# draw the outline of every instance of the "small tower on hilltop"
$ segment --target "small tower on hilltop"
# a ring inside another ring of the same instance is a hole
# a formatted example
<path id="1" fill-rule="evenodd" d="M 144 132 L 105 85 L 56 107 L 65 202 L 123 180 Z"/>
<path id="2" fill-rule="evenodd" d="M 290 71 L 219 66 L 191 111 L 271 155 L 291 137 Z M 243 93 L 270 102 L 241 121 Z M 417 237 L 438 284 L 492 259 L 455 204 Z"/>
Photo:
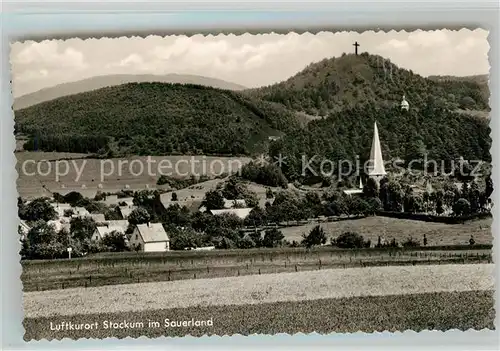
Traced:
<path id="1" fill-rule="evenodd" d="M 371 149 L 369 162 L 368 169 L 368 176 L 374 179 L 378 184 L 382 178 L 387 174 L 385 170 L 384 161 L 382 155 L 377 124 L 375 121 L 374 126 L 374 131 Z"/>
<path id="2" fill-rule="evenodd" d="M 405 96 L 406 95 L 403 95 L 401 103 L 401 110 L 409 111 L 407 110 L 409 110 L 409 104 L 406 99 Z"/>

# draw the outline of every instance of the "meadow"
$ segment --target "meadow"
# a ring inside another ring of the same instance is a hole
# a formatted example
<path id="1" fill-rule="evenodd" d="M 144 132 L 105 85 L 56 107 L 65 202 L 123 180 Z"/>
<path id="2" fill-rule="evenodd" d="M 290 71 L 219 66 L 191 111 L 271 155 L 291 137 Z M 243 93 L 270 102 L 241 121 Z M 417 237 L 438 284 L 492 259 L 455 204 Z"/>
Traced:
<path id="1" fill-rule="evenodd" d="M 110 253 L 69 260 L 65 259 L 56 260 L 22 261 L 23 270 L 21 277 L 25 292 L 83 287 L 88 288 L 97 286 L 149 282 L 225 277 L 322 270 L 332 268 L 342 269 L 356 267 L 411 265 L 433 265 L 451 263 L 491 263 L 491 245 L 477 245 L 474 247 L 466 246 L 387 249 L 340 249 L 330 246 L 325 246 L 311 249 L 297 248 L 197 251 L 173 251 L 162 253 Z"/>
<path id="2" fill-rule="evenodd" d="M 330 333 L 335 332 L 425 330 L 472 329 L 494 328 L 493 264 L 468 264 L 464 265 L 401 266 L 340 269 L 247 277 L 235 277 L 169 282 L 144 283 L 127 285 L 23 293 L 25 340 L 91 337 L 146 337 L 215 334 L 289 333 L 308 332 Z M 98 327 L 92 330 L 52 332 L 48 325 L 62 322 L 81 323 L 97 323 Z M 165 328 L 164 323 L 165 318 L 172 320 L 213 320 L 213 326 L 203 327 Z M 142 323 L 137 329 L 110 329 L 104 327 L 104 321 Z M 159 322 L 154 327 L 150 321 Z"/>
<path id="3" fill-rule="evenodd" d="M 371 240 L 372 244 L 376 244 L 379 236 L 387 242 L 394 238 L 397 242 L 401 243 L 410 238 L 419 241 L 423 246 L 423 236 L 426 235 L 428 246 L 456 245 L 467 245 L 472 234 L 477 244 L 491 244 L 493 239 L 491 228 L 492 219 L 490 218 L 466 222 L 462 224 L 454 224 L 436 223 L 413 220 L 400 219 L 378 216 L 373 216 L 360 219 L 336 221 L 337 222 L 326 222 L 318 224 L 325 230 L 327 237 L 336 237 L 343 233 L 348 231 L 355 232 L 363 236 L 367 240 Z M 281 229 L 286 240 L 301 242 L 303 234 L 308 234 L 317 223 L 312 223 L 307 225 L 288 227 Z"/>
<path id="4" fill-rule="evenodd" d="M 279 302 L 248 305 L 202 306 L 183 308 L 160 309 L 136 312 L 101 313 L 85 315 L 25 318 L 23 324 L 25 331 L 24 340 L 58 339 L 101 338 L 111 337 L 126 338 L 176 336 L 230 335 L 237 334 L 244 335 L 286 333 L 291 334 L 316 332 L 324 335 L 332 332 L 343 333 L 386 331 L 392 332 L 410 330 L 417 332 L 424 330 L 432 330 L 445 331 L 450 329 L 467 330 L 494 329 L 495 310 L 494 291 L 465 291 L 463 292 L 439 292 L 415 294 L 322 299 L 307 301 Z M 48 325 L 70 321 L 74 323 L 91 323 L 107 321 L 121 322 L 125 320 L 130 321 L 143 321 L 145 327 L 132 329 L 107 329 L 79 330 L 57 332 L 51 331 Z M 166 318 L 173 320 L 204 320 L 213 319 L 213 326 L 174 328 L 165 328 L 163 322 Z M 159 327 L 148 327 L 148 321 L 158 321 Z"/>
<path id="5" fill-rule="evenodd" d="M 192 156 L 132 156 L 128 158 L 99 159 L 85 158 L 90 155 L 81 154 L 38 152 L 15 152 L 18 162 L 16 168 L 18 172 L 17 186 L 20 196 L 30 198 L 51 195 L 41 186 L 43 185 L 51 191 L 63 194 L 73 191 L 81 192 L 85 196 L 93 196 L 97 191 L 116 192 L 123 189 L 127 186 L 132 190 L 139 190 L 147 188 L 157 188 L 156 182 L 162 173 L 174 177 L 188 177 L 193 173 L 199 175 L 205 174 L 209 177 L 217 176 L 225 172 L 238 170 L 240 166 L 250 161 L 250 158 L 240 157 Z M 59 176 L 57 176 L 57 160 L 66 160 L 69 166 L 59 162 Z M 21 167 L 26 160 L 30 162 L 25 164 L 25 173 Z"/>

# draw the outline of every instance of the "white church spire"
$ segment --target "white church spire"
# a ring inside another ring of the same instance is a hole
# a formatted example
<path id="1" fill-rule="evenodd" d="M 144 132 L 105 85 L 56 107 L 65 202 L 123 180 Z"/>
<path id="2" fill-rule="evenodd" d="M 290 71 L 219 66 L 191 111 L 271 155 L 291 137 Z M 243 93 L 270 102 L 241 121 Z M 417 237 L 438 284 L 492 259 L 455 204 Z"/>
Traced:
<path id="1" fill-rule="evenodd" d="M 385 170 L 383 157 L 382 156 L 381 148 L 378 131 L 377 123 L 375 121 L 374 126 L 374 131 L 371 150 L 370 155 L 370 161 L 368 167 L 368 175 L 378 180 L 387 174 Z"/>

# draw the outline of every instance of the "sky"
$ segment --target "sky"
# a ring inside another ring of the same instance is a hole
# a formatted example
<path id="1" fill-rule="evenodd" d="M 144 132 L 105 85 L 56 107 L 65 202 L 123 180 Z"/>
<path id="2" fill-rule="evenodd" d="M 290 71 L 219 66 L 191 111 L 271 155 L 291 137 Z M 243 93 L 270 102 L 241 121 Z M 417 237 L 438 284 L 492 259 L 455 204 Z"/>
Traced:
<path id="1" fill-rule="evenodd" d="M 155 74 L 159 75 L 172 73 L 201 75 L 221 79 L 251 88 L 268 85 L 285 80 L 302 70 L 309 64 L 330 57 L 339 57 L 345 52 L 354 52 L 353 42 L 360 43 L 359 52 L 382 55 L 400 67 L 412 70 L 420 75 L 451 75 L 462 76 L 478 74 L 485 74 L 489 72 L 487 31 L 480 29 L 473 30 L 463 29 L 459 31 L 440 30 L 436 31 L 392 32 L 321 32 L 316 34 L 304 33 L 244 35 L 174 36 L 162 37 L 158 36 L 91 39 L 47 40 L 39 42 L 29 41 L 12 43 L 10 57 L 12 71 L 13 91 L 15 97 L 67 82 L 76 81 L 94 76 L 114 74 Z"/>

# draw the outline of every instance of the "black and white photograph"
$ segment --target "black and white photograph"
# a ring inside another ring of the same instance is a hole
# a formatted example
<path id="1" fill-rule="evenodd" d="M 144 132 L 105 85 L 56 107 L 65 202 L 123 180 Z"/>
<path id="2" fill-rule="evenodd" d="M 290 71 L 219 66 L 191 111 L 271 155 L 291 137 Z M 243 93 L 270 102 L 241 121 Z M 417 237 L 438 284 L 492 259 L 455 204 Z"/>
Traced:
<path id="1" fill-rule="evenodd" d="M 18 237 L 22 271 L 25 340 L 91 339 L 220 335 L 381 332 L 472 330 L 495 329 L 495 297 L 492 224 L 493 192 L 491 147 L 488 31 L 480 28 L 459 30 L 272 32 L 238 34 L 154 35 L 11 41 L 10 48 L 17 182 Z"/>

